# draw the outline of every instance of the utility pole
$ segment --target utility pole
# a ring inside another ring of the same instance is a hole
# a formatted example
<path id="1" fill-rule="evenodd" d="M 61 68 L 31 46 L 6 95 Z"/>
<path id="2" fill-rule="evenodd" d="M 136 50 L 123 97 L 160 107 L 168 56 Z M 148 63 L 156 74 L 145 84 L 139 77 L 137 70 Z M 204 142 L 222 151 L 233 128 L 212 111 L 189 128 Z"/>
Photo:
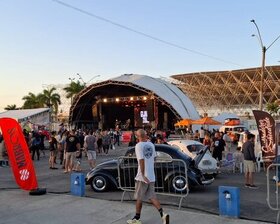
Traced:
<path id="1" fill-rule="evenodd" d="M 259 110 L 263 110 L 263 106 L 264 90 L 264 83 L 265 69 L 265 65 L 266 53 L 269 48 L 280 38 L 280 35 L 266 48 L 263 43 L 260 31 L 257 24 L 253 18 L 250 22 L 252 22 L 255 26 L 257 30 L 258 34 L 258 36 L 257 36 L 254 34 L 251 36 L 255 36 L 258 38 L 262 51 L 262 56 L 261 73 L 260 89 L 259 102 Z"/>

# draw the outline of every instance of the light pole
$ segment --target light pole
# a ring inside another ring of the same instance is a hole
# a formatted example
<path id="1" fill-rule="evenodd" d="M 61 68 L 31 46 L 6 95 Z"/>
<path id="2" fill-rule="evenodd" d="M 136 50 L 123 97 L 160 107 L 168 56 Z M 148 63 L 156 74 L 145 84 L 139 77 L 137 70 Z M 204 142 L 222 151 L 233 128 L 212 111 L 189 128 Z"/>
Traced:
<path id="1" fill-rule="evenodd" d="M 83 83 L 85 87 L 86 87 L 88 83 L 89 83 L 94 79 L 98 77 L 100 77 L 100 75 L 93 76 L 91 79 L 86 82 L 85 82 L 82 77 L 78 72 L 77 75 L 79 78 Z"/>
<path id="2" fill-rule="evenodd" d="M 253 18 L 250 22 L 252 22 L 255 26 L 257 30 L 258 34 L 257 38 L 258 38 L 262 51 L 262 57 L 261 74 L 260 90 L 259 103 L 259 109 L 262 110 L 263 110 L 263 93 L 264 81 L 265 63 L 265 59 L 267 50 L 280 38 L 280 34 L 267 48 L 263 45 L 263 43 L 260 31 L 257 24 Z M 252 36 L 257 36 L 253 34 Z"/>

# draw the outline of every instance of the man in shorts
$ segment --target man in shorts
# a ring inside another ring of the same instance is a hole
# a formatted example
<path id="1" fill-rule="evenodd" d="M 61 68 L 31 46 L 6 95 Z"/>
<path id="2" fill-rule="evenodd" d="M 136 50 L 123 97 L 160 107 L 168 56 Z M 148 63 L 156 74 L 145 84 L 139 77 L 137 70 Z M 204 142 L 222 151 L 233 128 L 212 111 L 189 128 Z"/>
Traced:
<path id="1" fill-rule="evenodd" d="M 136 136 L 140 141 L 136 144 L 135 151 L 138 163 L 138 170 L 137 174 L 135 178 L 136 181 L 135 186 L 135 194 L 134 196 L 136 200 L 136 214 L 132 219 L 127 221 L 128 224 L 140 224 L 142 223 L 140 219 L 141 212 L 142 206 L 142 201 L 149 199 L 153 205 L 159 212 L 161 217 L 164 224 L 169 224 L 169 215 L 164 213 L 161 207 L 160 203 L 156 197 L 155 190 L 155 186 L 154 188 L 155 182 L 154 161 L 156 154 L 155 147 L 152 143 L 147 141 L 147 137 L 145 132 L 143 129 L 140 129 L 136 132 Z"/>
<path id="2" fill-rule="evenodd" d="M 256 160 L 254 147 L 254 143 L 255 135 L 248 133 L 247 137 L 247 141 L 243 144 L 242 149 L 242 151 L 244 155 L 244 162 L 245 180 L 245 187 L 248 187 L 254 189 L 259 188 L 255 185 L 254 184 L 253 173 L 255 172 Z"/>
<path id="3" fill-rule="evenodd" d="M 75 130 L 72 130 L 69 135 L 68 137 L 67 135 L 65 147 L 66 154 L 65 169 L 64 173 L 66 173 L 71 172 L 74 166 L 74 160 L 76 156 L 76 152 L 80 150 L 80 143 L 78 138 L 75 134 Z"/>
<path id="4" fill-rule="evenodd" d="M 91 132 L 87 132 L 87 134 L 84 139 L 84 147 L 87 154 L 88 159 L 90 168 L 93 169 L 96 165 L 96 139 L 94 135 L 93 136 L 93 131 L 89 131 Z"/>

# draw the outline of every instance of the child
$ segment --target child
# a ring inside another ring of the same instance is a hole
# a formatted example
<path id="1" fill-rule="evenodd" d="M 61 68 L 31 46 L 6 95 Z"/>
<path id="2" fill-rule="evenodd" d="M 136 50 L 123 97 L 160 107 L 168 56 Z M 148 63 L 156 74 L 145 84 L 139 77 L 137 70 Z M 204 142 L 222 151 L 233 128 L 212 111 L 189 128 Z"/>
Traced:
<path id="1" fill-rule="evenodd" d="M 76 162 L 75 166 L 73 170 L 78 172 L 82 171 L 81 167 L 82 153 L 81 148 L 80 150 L 76 152 Z"/>
<path id="2" fill-rule="evenodd" d="M 235 170 L 237 171 L 241 170 L 240 169 L 243 165 L 244 160 L 244 156 L 242 152 L 241 151 L 241 147 L 237 147 L 236 151 L 233 154 L 233 158 L 235 162 Z"/>

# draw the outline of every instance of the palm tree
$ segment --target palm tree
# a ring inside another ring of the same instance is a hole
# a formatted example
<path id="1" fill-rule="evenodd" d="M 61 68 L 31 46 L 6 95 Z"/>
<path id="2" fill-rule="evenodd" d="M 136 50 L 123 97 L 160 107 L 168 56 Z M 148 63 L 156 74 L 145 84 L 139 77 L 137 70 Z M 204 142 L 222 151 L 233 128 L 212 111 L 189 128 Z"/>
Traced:
<path id="1" fill-rule="evenodd" d="M 58 105 L 62 104 L 61 103 L 60 96 L 58 93 L 55 93 L 56 89 L 57 88 L 53 87 L 49 89 L 44 89 L 43 92 L 38 95 L 39 100 L 46 106 L 49 108 L 51 108 L 54 113 L 57 114 L 58 110 Z"/>
<path id="2" fill-rule="evenodd" d="M 8 105 L 3 109 L 8 110 L 17 110 L 20 108 L 17 108 L 16 104 L 11 104 L 13 105 Z"/>
<path id="3" fill-rule="evenodd" d="M 71 103 L 72 105 L 73 97 L 77 94 L 82 90 L 85 88 L 85 84 L 81 84 L 79 80 L 77 82 L 71 81 L 72 82 L 68 85 L 70 86 L 65 87 L 64 90 L 65 90 L 67 94 L 66 95 L 67 98 L 71 98 Z"/>
<path id="4" fill-rule="evenodd" d="M 273 116 L 276 116 L 278 113 L 280 109 L 280 107 L 278 103 L 279 102 L 274 101 L 276 102 L 270 103 L 269 102 L 266 106 L 267 111 Z"/>
<path id="5" fill-rule="evenodd" d="M 40 99 L 39 95 L 40 94 L 36 95 L 33 93 L 29 92 L 28 95 L 25 96 L 21 99 L 24 100 L 24 103 L 22 107 L 24 109 L 32 109 L 37 108 L 44 107 L 44 103 L 42 103 Z"/>

